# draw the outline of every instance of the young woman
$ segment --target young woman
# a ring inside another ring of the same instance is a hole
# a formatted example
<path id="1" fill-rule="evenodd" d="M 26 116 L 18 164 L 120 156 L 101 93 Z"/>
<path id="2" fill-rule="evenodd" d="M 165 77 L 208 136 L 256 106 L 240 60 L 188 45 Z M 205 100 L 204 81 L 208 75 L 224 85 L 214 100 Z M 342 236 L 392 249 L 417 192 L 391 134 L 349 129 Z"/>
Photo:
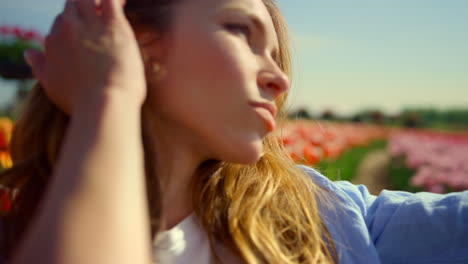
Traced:
<path id="1" fill-rule="evenodd" d="M 332 183 L 311 168 L 294 166 L 270 133 L 284 116 L 282 109 L 289 87 L 290 61 L 285 24 L 272 0 L 131 0 L 123 4 L 116 0 L 68 0 L 46 40 L 44 53 L 31 51 L 25 55 L 38 81 L 14 132 L 11 151 L 15 166 L 1 175 L 1 183 L 15 193 L 12 209 L 5 217 L 3 246 L 7 257 L 14 263 L 242 263 L 464 263 L 468 260 L 467 247 L 468 192 L 442 196 L 423 193 L 384 192 L 380 197 L 371 196 L 363 186 L 355 186 L 344 182 Z"/>

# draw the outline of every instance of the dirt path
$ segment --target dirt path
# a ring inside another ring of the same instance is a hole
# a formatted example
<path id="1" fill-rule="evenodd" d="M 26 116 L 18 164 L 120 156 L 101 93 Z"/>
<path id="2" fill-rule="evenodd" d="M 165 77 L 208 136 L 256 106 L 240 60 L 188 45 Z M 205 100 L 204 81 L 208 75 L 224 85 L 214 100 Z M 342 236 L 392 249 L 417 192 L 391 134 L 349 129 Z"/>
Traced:
<path id="1" fill-rule="evenodd" d="M 387 179 L 387 168 L 390 161 L 390 157 L 386 151 L 387 150 L 376 150 L 368 153 L 361 162 L 358 168 L 357 174 L 352 183 L 357 184 L 362 184 L 366 186 L 369 190 L 371 194 L 377 195 L 384 189 L 389 189 L 389 183 Z"/>

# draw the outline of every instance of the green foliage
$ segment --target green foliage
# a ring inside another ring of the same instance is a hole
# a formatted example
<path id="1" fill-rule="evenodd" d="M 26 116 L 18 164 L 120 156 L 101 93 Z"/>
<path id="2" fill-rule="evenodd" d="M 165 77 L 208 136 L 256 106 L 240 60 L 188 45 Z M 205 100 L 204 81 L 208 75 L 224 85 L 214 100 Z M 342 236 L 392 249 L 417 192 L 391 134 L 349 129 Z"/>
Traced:
<path id="1" fill-rule="evenodd" d="M 315 166 L 316 168 L 330 179 L 333 180 L 342 180 L 351 181 L 355 176 L 360 163 L 367 153 L 374 150 L 387 148 L 386 147 L 387 142 L 384 140 L 377 140 L 372 142 L 366 146 L 361 146 L 352 148 L 343 153 L 338 159 L 334 160 L 324 160 L 320 161 L 318 165 Z"/>
<path id="2" fill-rule="evenodd" d="M 405 164 L 405 157 L 399 157 L 397 158 L 393 158 L 390 163 L 388 171 L 388 175 L 389 179 L 392 189 L 405 191 L 412 192 L 419 192 L 424 190 L 421 188 L 415 187 L 410 185 L 410 179 L 415 173 L 415 171 L 409 168 Z"/>
<path id="3" fill-rule="evenodd" d="M 302 119 L 312 119 L 313 117 L 307 109 L 303 108 L 302 108 L 292 112 L 291 111 L 288 115 L 288 118 L 293 120 Z"/>
<path id="4" fill-rule="evenodd" d="M 389 115 L 378 109 L 365 109 L 348 116 L 338 116 L 332 115 L 332 112 L 322 116 L 323 119 L 329 120 L 349 122 L 371 124 L 377 124 L 392 127 L 398 127 L 427 128 L 446 131 L 449 130 L 466 130 L 468 127 L 468 105 L 467 108 L 456 108 L 441 110 L 433 107 L 419 108 L 407 108 L 396 115 Z"/>
<path id="5" fill-rule="evenodd" d="M 24 64 L 26 63 L 23 56 L 23 52 L 28 49 L 39 49 L 39 47 L 35 44 L 29 41 L 25 41 L 20 39 L 18 39 L 7 42 L 0 43 L 0 61 L 8 61 L 15 64 Z"/>
<path id="6" fill-rule="evenodd" d="M 400 115 L 400 119 L 404 121 L 405 120 L 412 119 L 416 127 L 434 128 L 441 129 L 451 129 L 464 128 L 468 127 L 468 108 L 464 109 L 460 108 L 456 108 L 445 110 L 440 110 L 432 108 L 410 108 L 404 110 Z"/>

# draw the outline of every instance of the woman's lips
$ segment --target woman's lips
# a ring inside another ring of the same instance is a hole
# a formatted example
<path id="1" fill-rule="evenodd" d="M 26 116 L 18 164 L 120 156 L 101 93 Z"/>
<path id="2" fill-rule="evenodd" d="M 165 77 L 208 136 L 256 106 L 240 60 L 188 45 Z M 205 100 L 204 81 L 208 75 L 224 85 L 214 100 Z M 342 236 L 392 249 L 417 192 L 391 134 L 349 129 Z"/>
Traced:
<path id="1" fill-rule="evenodd" d="M 274 118 L 276 114 L 276 106 L 271 104 L 265 103 L 261 103 L 253 102 L 249 104 L 254 107 L 255 112 L 260 116 L 265 123 L 268 131 L 270 132 L 274 130 L 276 125 L 275 118 Z"/>

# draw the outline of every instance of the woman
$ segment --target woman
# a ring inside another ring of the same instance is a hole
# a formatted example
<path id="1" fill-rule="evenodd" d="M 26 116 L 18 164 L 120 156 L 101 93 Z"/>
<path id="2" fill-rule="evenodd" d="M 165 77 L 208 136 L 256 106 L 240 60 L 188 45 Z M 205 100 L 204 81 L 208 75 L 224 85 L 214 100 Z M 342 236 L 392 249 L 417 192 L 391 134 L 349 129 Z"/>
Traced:
<path id="1" fill-rule="evenodd" d="M 339 263 L 379 263 L 381 256 L 403 260 L 407 255 L 394 251 L 405 242 L 409 245 L 421 239 L 402 239 L 392 248 L 396 226 L 415 206 L 402 206 L 407 201 L 415 201 L 416 206 L 426 205 L 418 195 L 391 192 L 378 198 L 369 195 L 364 188 L 344 183 L 332 183 L 311 169 L 294 166 L 271 135 L 276 125 L 275 116 L 282 117 L 282 108 L 289 86 L 290 65 L 285 24 L 272 0 L 128 0 L 124 7 L 115 0 L 76 0 L 67 2 L 63 13 L 57 18 L 45 44 L 44 54 L 30 51 L 25 55 L 38 81 L 12 139 L 12 155 L 16 165 L 1 176 L 2 184 L 17 192 L 12 210 L 7 216 L 7 250 L 14 263 L 150 263 L 153 255 L 155 263 Z M 461 193 L 449 196 L 427 196 L 448 215 L 443 224 L 459 224 L 454 231 L 467 232 L 459 221 L 467 215 L 467 194 Z M 461 249 L 468 244 L 463 236 L 453 235 L 449 241 L 452 252 L 436 255 L 430 250 L 423 251 L 419 245 L 409 246 L 419 264 L 434 257 L 438 260 L 468 260 Z M 445 233 L 433 231 L 429 241 L 446 237 Z M 429 222 L 437 223 L 441 219 L 432 214 Z M 401 225 L 413 233 L 415 225 Z M 423 210 L 417 217 L 424 218 L 427 212 Z M 447 206 L 447 198 L 455 207 Z M 428 225 L 423 231 L 438 225 Z"/>

